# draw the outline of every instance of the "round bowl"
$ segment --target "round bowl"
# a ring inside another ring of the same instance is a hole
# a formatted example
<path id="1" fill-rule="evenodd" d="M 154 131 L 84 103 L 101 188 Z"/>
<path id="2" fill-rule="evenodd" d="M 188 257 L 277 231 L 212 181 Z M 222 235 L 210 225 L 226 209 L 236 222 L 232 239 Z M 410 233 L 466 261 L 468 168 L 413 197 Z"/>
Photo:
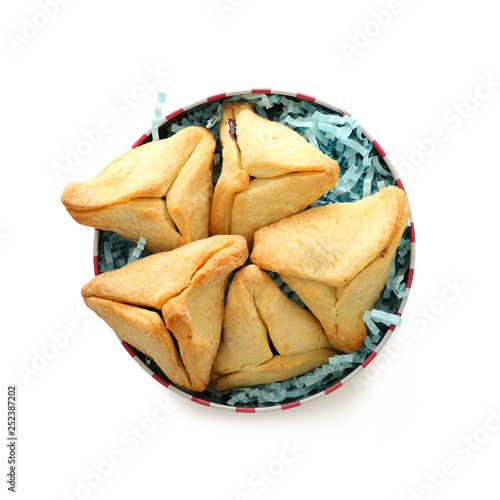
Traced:
<path id="1" fill-rule="evenodd" d="M 410 223 L 403 235 L 400 254 L 396 253 L 394 266 L 400 278 L 396 291 L 392 286 L 393 275 L 389 277 L 388 284 L 377 304 L 382 303 L 382 308 L 394 319 L 377 324 L 379 332 L 374 335 L 367 325 L 367 340 L 361 349 L 338 363 L 335 371 L 323 377 L 315 378 L 317 374 L 312 372 L 289 380 L 281 391 L 281 383 L 257 387 L 245 392 L 242 388 L 220 393 L 209 388 L 202 393 L 194 393 L 173 384 L 163 373 L 154 361 L 118 337 L 125 349 L 142 368 L 158 382 L 181 396 L 201 405 L 236 412 L 249 413 L 288 409 L 299 406 L 337 391 L 349 381 L 360 374 L 380 352 L 395 330 L 407 301 L 413 278 L 415 257 L 415 234 L 413 221 L 410 211 Z M 370 174 L 375 180 L 380 169 L 383 183 L 397 185 L 400 189 L 404 188 L 393 164 L 379 143 L 344 110 L 302 93 L 293 93 L 268 89 L 252 89 L 252 90 L 217 94 L 169 113 L 158 125 L 159 138 L 165 138 L 187 125 L 207 126 L 218 140 L 218 121 L 223 102 L 230 100 L 247 100 L 265 114 L 284 116 L 285 106 L 307 122 L 316 111 L 338 121 L 344 119 L 353 129 L 351 140 L 357 141 L 367 152 L 372 164 L 376 165 L 375 172 L 362 172 L 355 184 L 344 182 L 344 192 L 335 194 L 347 169 L 320 140 L 315 146 L 336 159 L 340 166 L 339 181 L 335 187 L 323 196 L 336 196 L 344 202 L 347 195 L 356 198 L 360 183 Z M 95 275 L 99 274 L 103 259 L 102 245 L 111 232 L 95 230 L 93 255 Z M 214 184 L 220 171 L 220 146 L 218 142 L 214 160 Z M 152 140 L 152 131 L 148 130 L 133 144 L 132 149 Z M 295 129 L 309 140 L 315 142 L 310 130 L 302 125 Z M 370 191 L 377 190 L 373 180 L 370 185 Z M 295 128 L 293 118 L 287 125 Z M 342 145 L 338 142 L 336 147 L 342 149 Z M 317 381 L 308 385 L 312 379 Z M 212 119 L 205 120 L 210 114 Z M 294 387 L 293 394 L 289 387 Z M 381 299 L 383 294 L 387 301 Z"/>

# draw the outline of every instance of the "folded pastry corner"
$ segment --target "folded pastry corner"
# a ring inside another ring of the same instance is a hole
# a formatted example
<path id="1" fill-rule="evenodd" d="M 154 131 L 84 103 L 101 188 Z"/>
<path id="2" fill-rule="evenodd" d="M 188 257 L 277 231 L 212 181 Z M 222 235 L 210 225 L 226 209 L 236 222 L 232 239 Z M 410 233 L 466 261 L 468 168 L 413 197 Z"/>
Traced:
<path id="1" fill-rule="evenodd" d="M 70 183 L 64 189 L 61 200 L 72 217 L 80 224 L 116 232 L 126 238 L 135 241 L 142 237 L 147 238 L 146 247 L 153 252 L 168 251 L 190 242 L 209 237 L 209 220 L 212 196 L 212 163 L 215 141 L 210 132 L 204 128 L 190 126 L 178 132 L 167 139 L 153 141 L 131 150 L 113 161 L 96 176 L 85 182 Z"/>
<path id="2" fill-rule="evenodd" d="M 336 354 L 326 336 L 320 324 L 313 315 L 285 296 L 273 280 L 263 271 L 256 266 L 250 265 L 243 268 L 235 275 L 228 293 L 223 324 L 223 332 L 221 342 L 212 369 L 210 385 L 217 390 L 227 390 L 232 388 L 281 381 L 306 372 L 328 362 L 328 359 Z"/>
<path id="3" fill-rule="evenodd" d="M 255 113 L 248 102 L 228 102 L 223 109 L 220 130 L 223 159 L 221 175 L 215 187 L 210 220 L 211 234 L 239 234 L 245 237 L 251 246 L 253 239 L 253 234 L 259 229 L 303 210 L 336 184 L 339 172 L 338 165 L 335 161 L 315 148 L 295 131 L 282 124 L 266 119 Z"/>
<path id="4" fill-rule="evenodd" d="M 392 259 L 409 218 L 409 205 L 404 191 L 392 185 L 371 196 L 352 203 L 337 203 L 311 209 L 259 230 L 256 234 L 251 261 L 263 269 L 274 271 L 295 291 L 320 322 L 333 346 L 344 352 L 351 352 L 360 348 L 366 336 L 366 327 L 362 317 L 364 312 L 372 308 L 386 284 Z"/>
<path id="5" fill-rule="evenodd" d="M 82 288 L 82 295 L 87 306 L 106 322 L 125 341 L 153 359 L 172 382 L 193 391 L 199 392 L 204 390 L 209 380 L 211 368 L 219 345 L 224 311 L 224 296 L 227 280 L 230 273 L 245 262 L 248 256 L 246 240 L 240 236 L 215 236 L 190 243 L 169 252 L 158 253 L 138 260 L 119 269 L 97 276 Z"/>

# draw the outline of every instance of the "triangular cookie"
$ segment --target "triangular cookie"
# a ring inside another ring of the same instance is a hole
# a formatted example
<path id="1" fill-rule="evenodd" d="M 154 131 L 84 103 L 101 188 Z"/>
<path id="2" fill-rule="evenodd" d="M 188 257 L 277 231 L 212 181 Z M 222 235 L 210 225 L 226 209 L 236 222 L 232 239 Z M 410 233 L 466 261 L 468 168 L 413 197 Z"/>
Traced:
<path id="1" fill-rule="evenodd" d="M 223 152 L 223 163 L 221 175 L 215 188 L 210 221 L 211 234 L 239 234 L 244 236 L 251 246 L 256 230 L 301 211 L 335 185 L 338 179 L 338 166 L 336 162 L 315 148 L 297 133 L 284 125 L 264 118 L 255 113 L 249 103 L 230 102 L 224 106 L 220 128 L 220 135 Z"/>
<path id="2" fill-rule="evenodd" d="M 75 220 L 84 225 L 113 231 L 135 242 L 142 236 L 147 240 L 146 247 L 154 252 L 168 251 L 190 242 L 209 237 L 209 218 L 212 195 L 212 159 L 216 143 L 209 131 L 200 127 L 187 127 L 167 139 L 156 140 L 131 150 L 112 162 L 95 177 L 86 182 L 70 183 L 64 190 L 61 201 Z"/>
<path id="3" fill-rule="evenodd" d="M 241 236 L 217 236 L 187 244 L 172 251 L 155 254 L 136 261 L 120 269 L 99 275 L 81 289 L 86 304 L 108 323 L 121 338 L 147 355 L 153 358 L 170 380 L 181 386 L 194 391 L 203 391 L 208 382 L 211 368 L 218 348 L 224 311 L 224 294 L 228 277 L 231 272 L 246 261 L 248 254 L 246 241 Z"/>
<path id="4" fill-rule="evenodd" d="M 366 336 L 366 328 L 362 318 L 365 311 L 372 308 L 386 283 L 392 259 L 408 220 L 409 208 L 405 192 L 396 187 L 387 187 L 374 195 L 353 203 L 337 203 L 311 209 L 256 232 L 254 248 L 251 257 L 252 262 L 262 268 L 279 273 L 282 278 L 300 297 L 321 323 L 332 345 L 343 352 L 351 352 L 360 348 Z"/>
<path id="5" fill-rule="evenodd" d="M 304 373 L 325 363 L 335 354 L 320 324 L 313 315 L 285 296 L 276 284 L 266 273 L 254 265 L 243 267 L 235 276 L 229 289 L 224 318 L 222 340 L 212 370 L 210 385 L 218 390 L 222 390 L 283 380 Z"/>

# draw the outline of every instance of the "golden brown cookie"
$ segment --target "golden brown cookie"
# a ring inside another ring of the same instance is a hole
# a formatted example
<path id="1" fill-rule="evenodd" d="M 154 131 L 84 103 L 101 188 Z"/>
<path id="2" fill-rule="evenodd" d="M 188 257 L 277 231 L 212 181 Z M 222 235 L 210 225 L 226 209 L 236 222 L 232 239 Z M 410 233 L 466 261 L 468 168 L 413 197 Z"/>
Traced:
<path id="1" fill-rule="evenodd" d="M 285 296 L 273 280 L 263 271 L 256 266 L 252 265 L 243 268 L 235 276 L 229 289 L 224 318 L 222 340 L 212 370 L 210 385 L 218 390 L 226 390 L 232 388 L 279 381 L 302 374 L 327 362 L 335 353 L 320 324 L 313 315 Z"/>
<path id="2" fill-rule="evenodd" d="M 97 276 L 81 289 L 86 305 L 103 318 L 121 338 L 155 360 L 167 377 L 176 384 L 194 391 L 202 391 L 206 387 L 219 344 L 224 311 L 224 295 L 228 276 L 237 267 L 243 264 L 249 255 L 246 241 L 240 236 L 215 236 L 184 245 L 177 249 L 152 255 L 136 261 L 122 268 Z"/>
<path id="3" fill-rule="evenodd" d="M 211 234 L 239 234 L 245 237 L 251 246 L 256 230 L 301 211 L 335 185 L 338 179 L 338 166 L 335 161 L 315 148 L 297 133 L 284 125 L 264 118 L 255 113 L 249 103 L 240 103 L 230 102 L 224 106 L 220 128 L 220 134 L 223 156 L 222 172 L 215 188 L 210 221 Z"/>
<path id="4" fill-rule="evenodd" d="M 372 308 L 386 283 L 392 259 L 408 221 L 409 207 L 405 192 L 396 187 L 387 187 L 374 195 L 352 203 L 337 203 L 307 210 L 258 231 L 255 235 L 254 249 L 251 255 L 252 262 L 262 268 L 279 273 L 282 278 L 299 296 L 320 322 L 333 346 L 344 352 L 351 352 L 360 348 L 366 336 L 366 328 L 362 318 L 364 312 Z"/>
<path id="5" fill-rule="evenodd" d="M 136 241 L 142 236 L 147 240 L 146 247 L 154 252 L 168 251 L 190 242 L 209 237 L 209 218 L 212 195 L 212 163 L 215 141 L 209 131 L 200 127 L 187 127 L 169 138 L 150 142 L 129 151 L 112 162 L 93 178 L 85 182 L 71 183 L 64 189 L 61 200 L 72 217 L 81 224 L 101 229 L 114 231 L 128 239 Z"/>

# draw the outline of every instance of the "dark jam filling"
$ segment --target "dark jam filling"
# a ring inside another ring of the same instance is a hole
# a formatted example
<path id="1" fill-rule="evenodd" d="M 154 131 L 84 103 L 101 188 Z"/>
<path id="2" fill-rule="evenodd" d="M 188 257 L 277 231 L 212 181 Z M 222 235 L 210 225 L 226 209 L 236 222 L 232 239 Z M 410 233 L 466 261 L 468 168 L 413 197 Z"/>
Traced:
<path id="1" fill-rule="evenodd" d="M 231 119 L 228 120 L 229 128 L 229 133 L 231 137 L 233 140 L 237 140 L 236 129 L 236 124 L 235 120 Z"/>

